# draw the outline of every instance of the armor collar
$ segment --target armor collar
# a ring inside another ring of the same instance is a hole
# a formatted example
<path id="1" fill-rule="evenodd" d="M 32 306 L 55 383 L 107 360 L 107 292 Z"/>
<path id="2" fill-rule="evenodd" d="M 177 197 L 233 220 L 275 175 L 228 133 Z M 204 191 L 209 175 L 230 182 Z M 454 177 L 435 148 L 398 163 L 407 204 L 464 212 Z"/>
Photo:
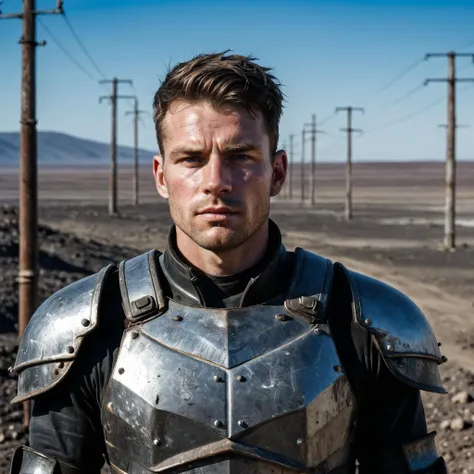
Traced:
<path id="1" fill-rule="evenodd" d="M 237 280 L 241 276 L 249 279 L 244 291 L 230 298 L 233 306 L 241 307 L 270 301 L 277 296 L 284 280 L 278 278 L 280 265 L 286 265 L 288 260 L 286 250 L 282 242 L 281 232 L 278 227 L 273 221 L 269 219 L 269 240 L 266 254 L 256 265 L 236 276 Z M 185 259 L 177 248 L 176 241 L 176 229 L 173 224 L 168 235 L 167 248 L 160 258 L 160 262 L 162 270 L 170 287 L 173 298 L 183 304 L 203 306 L 212 306 L 208 303 L 210 299 L 209 290 L 213 284 L 212 279 Z"/>

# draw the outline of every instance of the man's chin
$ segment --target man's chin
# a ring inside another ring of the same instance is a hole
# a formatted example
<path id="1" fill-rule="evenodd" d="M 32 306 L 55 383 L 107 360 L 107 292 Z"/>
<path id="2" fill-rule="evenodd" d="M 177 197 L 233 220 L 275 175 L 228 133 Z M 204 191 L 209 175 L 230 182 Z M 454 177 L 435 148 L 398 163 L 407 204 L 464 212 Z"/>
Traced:
<path id="1" fill-rule="evenodd" d="M 231 250 L 241 245 L 245 239 L 243 239 L 241 233 L 227 227 L 221 226 L 215 226 L 199 235 L 196 241 L 201 247 L 214 252 L 222 252 Z"/>

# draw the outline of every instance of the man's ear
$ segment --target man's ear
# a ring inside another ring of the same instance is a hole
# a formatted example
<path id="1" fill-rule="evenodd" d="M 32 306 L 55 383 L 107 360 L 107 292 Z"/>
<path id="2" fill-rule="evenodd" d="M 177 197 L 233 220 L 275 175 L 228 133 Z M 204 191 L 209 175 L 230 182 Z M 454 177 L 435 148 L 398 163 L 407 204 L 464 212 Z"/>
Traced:
<path id="1" fill-rule="evenodd" d="M 161 197 L 167 200 L 169 196 L 167 188 L 166 181 L 164 175 L 164 158 L 160 155 L 155 155 L 153 161 L 153 170 L 156 188 Z"/>
<path id="2" fill-rule="evenodd" d="M 281 191 L 285 182 L 287 173 L 287 164 L 288 160 L 286 152 L 284 150 L 280 150 L 274 155 L 272 180 L 271 187 L 271 197 L 278 195 Z"/>

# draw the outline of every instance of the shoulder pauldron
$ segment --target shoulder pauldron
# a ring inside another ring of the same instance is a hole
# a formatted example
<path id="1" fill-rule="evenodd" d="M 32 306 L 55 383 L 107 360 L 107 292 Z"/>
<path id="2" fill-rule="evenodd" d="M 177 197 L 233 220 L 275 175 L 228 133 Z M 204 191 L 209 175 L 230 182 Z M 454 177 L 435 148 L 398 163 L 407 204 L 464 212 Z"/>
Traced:
<path id="1" fill-rule="evenodd" d="M 397 289 L 381 281 L 363 274 L 348 269 L 339 264 L 335 264 L 343 270 L 351 289 L 352 299 L 353 316 L 356 323 L 364 327 L 373 337 L 384 359 L 392 373 L 398 378 L 404 382 L 419 389 L 441 393 L 447 393 L 442 384 L 438 366 L 446 360 L 441 354 L 438 343 L 428 320 L 419 307 L 407 296 Z"/>
<path id="2" fill-rule="evenodd" d="M 108 265 L 98 272 L 75 282 L 59 290 L 42 303 L 33 315 L 25 331 L 20 344 L 15 364 L 12 371 L 19 374 L 17 395 L 11 403 L 21 402 L 45 392 L 60 382 L 66 375 L 70 369 L 73 362 L 86 335 L 95 329 L 98 323 L 98 311 L 104 280 L 114 265 Z"/>

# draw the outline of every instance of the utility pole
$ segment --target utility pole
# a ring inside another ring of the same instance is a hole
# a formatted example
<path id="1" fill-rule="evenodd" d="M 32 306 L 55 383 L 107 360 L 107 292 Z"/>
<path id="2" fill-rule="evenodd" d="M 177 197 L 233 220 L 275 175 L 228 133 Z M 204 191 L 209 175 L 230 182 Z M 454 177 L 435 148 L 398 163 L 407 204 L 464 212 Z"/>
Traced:
<path id="1" fill-rule="evenodd" d="M 301 203 L 304 204 L 305 198 L 305 172 L 304 168 L 305 160 L 305 145 L 306 133 L 304 129 L 302 131 L 302 138 L 301 165 L 301 171 L 300 169 L 301 177 Z"/>
<path id="2" fill-rule="evenodd" d="M 292 198 L 292 189 L 293 169 L 293 138 L 294 138 L 293 134 L 290 134 L 289 139 L 289 154 L 288 165 L 289 185 L 289 199 L 291 202 Z"/>
<path id="3" fill-rule="evenodd" d="M 444 247 L 448 250 L 453 250 L 456 248 L 455 235 L 455 222 L 456 208 L 455 204 L 456 190 L 456 137 L 455 133 L 456 125 L 456 82 L 474 82 L 474 78 L 457 78 L 455 68 L 455 60 L 457 56 L 462 57 L 471 57 L 474 61 L 474 54 L 470 53 L 456 53 L 451 51 L 447 53 L 432 53 L 426 54 L 425 59 L 433 57 L 447 57 L 448 61 L 448 78 L 442 78 L 426 79 L 425 85 L 431 82 L 447 82 L 448 86 L 447 128 L 446 167 L 445 174 L 445 224 Z"/>
<path id="4" fill-rule="evenodd" d="M 117 150 L 117 99 L 122 98 L 135 99 L 135 96 L 117 96 L 118 83 L 126 83 L 133 85 L 133 81 L 126 79 L 120 79 L 114 78 L 111 80 L 101 80 L 100 84 L 111 83 L 113 87 L 111 96 L 102 96 L 98 99 L 100 104 L 105 99 L 111 100 L 112 110 L 112 122 L 110 164 L 111 168 L 109 191 L 109 216 L 115 216 L 118 214 L 117 209 L 117 164 L 116 160 Z"/>
<path id="5" fill-rule="evenodd" d="M 284 193 L 282 188 L 282 193 L 280 193 L 279 197 L 285 198 L 287 193 L 286 188 L 286 186 L 283 187 L 285 188 Z M 283 143 L 282 141 L 282 145 L 281 149 L 283 150 L 286 150 L 287 146 L 286 148 L 286 141 L 284 141 Z"/>
<path id="6" fill-rule="evenodd" d="M 352 133 L 357 132 L 361 133 L 362 129 L 356 129 L 352 127 L 352 111 L 359 111 L 364 113 L 364 108 L 348 106 L 346 107 L 336 107 L 335 113 L 342 111 L 347 111 L 347 127 L 339 130 L 347 132 L 347 149 L 346 172 L 346 185 L 345 208 L 345 220 L 352 220 Z"/>
<path id="7" fill-rule="evenodd" d="M 37 238 L 38 216 L 37 183 L 37 145 L 36 92 L 36 46 L 46 46 L 46 41 L 36 42 L 36 16 L 44 14 L 63 14 L 63 0 L 58 0 L 54 10 L 36 10 L 36 0 L 23 0 L 23 13 L 4 14 L 0 13 L 0 19 L 23 19 L 23 29 L 21 38 L 18 43 L 22 45 L 21 107 L 20 153 L 19 214 L 19 271 L 17 280 L 19 285 L 19 311 L 18 315 L 19 333 L 19 340 L 23 336 L 24 331 L 37 307 L 38 267 L 38 242 Z M 30 411 L 30 405 L 27 400 L 23 403 L 24 411 L 24 425 L 26 429 L 29 425 Z"/>
<path id="8" fill-rule="evenodd" d="M 316 119 L 316 115 L 312 113 L 312 119 L 311 123 L 308 123 L 304 125 L 311 127 L 310 131 L 311 135 L 311 141 L 312 145 L 311 152 L 311 166 L 310 183 L 311 193 L 310 191 L 311 197 L 311 205 L 314 206 L 315 202 L 315 180 L 316 174 L 315 176 L 316 160 L 316 133 L 326 133 L 321 131 L 317 130 Z"/>
<path id="9" fill-rule="evenodd" d="M 138 128 L 139 116 L 143 113 L 147 113 L 146 111 L 138 109 L 138 100 L 139 99 L 135 98 L 133 111 L 128 111 L 124 114 L 127 115 L 134 114 L 134 164 L 133 187 L 133 205 L 138 207 L 139 201 L 139 186 L 138 169 L 139 171 L 138 163 L 139 159 L 138 132 Z"/>

